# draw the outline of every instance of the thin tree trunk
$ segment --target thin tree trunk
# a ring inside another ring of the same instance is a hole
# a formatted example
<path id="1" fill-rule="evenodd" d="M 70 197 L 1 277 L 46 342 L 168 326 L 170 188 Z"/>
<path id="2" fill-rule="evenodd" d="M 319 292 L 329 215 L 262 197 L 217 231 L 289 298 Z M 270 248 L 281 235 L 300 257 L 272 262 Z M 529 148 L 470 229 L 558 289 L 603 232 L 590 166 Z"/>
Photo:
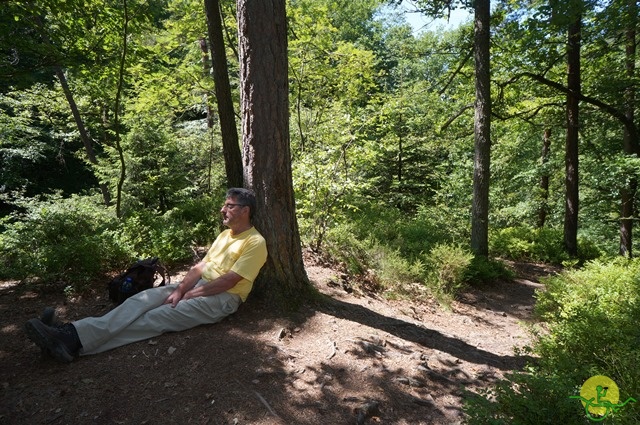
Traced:
<path id="1" fill-rule="evenodd" d="M 577 242 L 579 199 L 579 157 L 578 153 L 579 127 L 579 97 L 581 90 L 580 57 L 581 39 L 581 15 L 578 15 L 569 27 L 567 48 L 568 66 L 568 77 L 567 112 L 567 128 L 565 152 L 565 164 L 566 174 L 565 183 L 566 191 L 565 198 L 564 243 L 566 251 L 571 256 L 577 256 Z"/>
<path id="2" fill-rule="evenodd" d="M 126 175 L 126 167 L 123 150 L 120 141 L 120 124 L 119 115 L 121 94 L 123 89 L 124 81 L 124 71 L 128 44 L 127 46 L 128 26 L 129 20 L 127 0 L 123 0 L 123 9 L 124 17 L 122 38 L 123 40 L 123 47 L 120 59 L 118 81 L 114 107 L 114 124 L 116 149 L 118 153 L 121 168 L 120 175 L 117 186 L 116 211 L 117 217 L 122 217 L 122 192 Z"/>
<path id="3" fill-rule="evenodd" d="M 245 186 L 255 190 L 258 202 L 258 213 L 253 222 L 266 238 L 269 254 L 268 260 L 256 284 L 255 295 L 265 298 L 282 308 L 295 308 L 310 294 L 311 288 L 303 263 L 298 227 L 295 212 L 290 154 L 289 123 L 287 43 L 287 32 L 285 0 L 260 1 L 250 0 L 237 0 L 237 8 L 240 40 L 239 53 L 240 61 L 243 151 Z"/>
<path id="4" fill-rule="evenodd" d="M 63 70 L 61 66 L 55 64 L 54 70 L 70 108 L 86 153 L 91 164 L 97 165 L 97 160 L 91 139 L 87 131 L 72 93 Z M 98 183 L 102 194 L 104 204 L 108 207 L 111 203 L 111 196 L 107 185 L 103 183 Z M 47 33 L 44 30 L 44 26 L 40 17 L 36 16 L 35 21 L 42 31 L 41 33 L 44 41 L 47 45 L 53 47 Z"/>
<path id="5" fill-rule="evenodd" d="M 213 134 L 213 123 L 214 125 L 213 112 L 210 103 L 208 93 L 205 92 L 204 96 L 207 114 L 207 125 L 208 131 L 211 141 L 209 151 L 209 155 L 207 171 L 207 180 L 206 187 L 208 191 L 211 190 L 211 183 L 213 162 L 214 146 L 215 146 Z M 200 38 L 200 46 L 202 54 L 202 58 L 204 73 L 205 77 L 209 75 L 211 67 L 209 57 L 209 50 L 207 40 L 206 38 Z"/>
<path id="6" fill-rule="evenodd" d="M 549 187 L 549 173 L 547 166 L 549 160 L 551 139 L 551 129 L 544 129 L 543 143 L 541 157 L 541 169 L 542 169 L 539 186 L 540 188 L 540 194 L 541 198 L 540 205 L 538 212 L 538 219 L 537 224 L 538 228 L 543 228 L 545 225 L 548 207 Z"/>
<path id="7" fill-rule="evenodd" d="M 210 41 L 214 83 L 222 136 L 223 151 L 228 187 L 241 187 L 243 183 L 243 166 L 236 125 L 235 116 L 230 86 L 223 34 L 222 21 L 219 0 L 205 0 L 204 2 L 207 19 L 208 35 Z"/>
<path id="8" fill-rule="evenodd" d="M 80 138 L 83 144 L 90 163 L 94 165 L 98 163 L 91 139 L 87 131 L 72 93 L 70 89 L 64 73 L 60 66 L 55 66 L 55 72 L 60 83 L 72 113 L 75 122 L 79 132 Z M 98 183 L 102 194 L 104 204 L 108 207 L 111 203 L 111 197 L 107 185 L 103 183 Z"/>
<path id="9" fill-rule="evenodd" d="M 635 178 L 631 178 L 629 182 L 622 188 L 621 193 L 620 251 L 620 255 L 632 257 L 633 236 L 633 222 L 636 209 L 634 203 L 635 194 L 637 190 L 637 182 Z M 625 51 L 626 55 L 626 73 L 631 82 L 635 76 L 636 44 L 636 29 L 638 9 L 636 0 L 628 0 L 628 17 L 629 21 L 626 26 L 627 30 L 625 35 L 626 41 Z M 628 120 L 634 122 L 634 114 L 636 91 L 635 87 L 630 84 L 625 91 L 625 115 Z M 623 139 L 624 145 L 624 153 L 627 155 L 640 155 L 640 148 L 637 141 L 629 131 L 625 128 Z"/>
<path id="10" fill-rule="evenodd" d="M 475 86 L 476 90 L 474 134 L 475 138 L 475 150 L 473 184 L 473 196 L 471 234 L 471 249 L 476 256 L 488 256 L 488 223 L 490 172 L 490 125 L 491 107 L 490 84 L 490 0 L 476 0 L 475 7 L 474 53 L 475 61 Z"/>
<path id="11" fill-rule="evenodd" d="M 205 77 L 209 76 L 212 66 L 210 63 L 208 42 L 206 38 L 200 38 L 199 42 L 202 55 L 203 72 Z M 207 127 L 210 131 L 213 127 L 214 122 L 213 113 L 209 99 L 208 92 L 204 92 L 204 96 L 207 115 Z"/>
<path id="12" fill-rule="evenodd" d="M 399 133 L 398 142 L 398 148 L 397 169 L 397 178 L 399 183 L 402 184 L 403 178 L 403 135 Z"/>

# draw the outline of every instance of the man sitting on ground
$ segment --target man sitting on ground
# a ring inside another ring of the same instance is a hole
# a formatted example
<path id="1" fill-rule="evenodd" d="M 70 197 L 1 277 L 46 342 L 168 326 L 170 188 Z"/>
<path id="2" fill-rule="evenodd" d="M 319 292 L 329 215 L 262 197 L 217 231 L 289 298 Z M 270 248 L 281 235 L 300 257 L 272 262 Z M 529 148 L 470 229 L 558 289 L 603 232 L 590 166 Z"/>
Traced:
<path id="1" fill-rule="evenodd" d="M 255 194 L 247 189 L 233 188 L 228 190 L 225 202 L 221 209 L 223 224 L 228 228 L 219 235 L 202 261 L 193 266 L 180 283 L 148 289 L 128 298 L 125 302 L 101 317 L 90 317 L 58 326 L 50 326 L 37 319 L 30 319 L 25 326 L 27 336 L 46 353 L 61 362 L 72 362 L 77 356 L 100 353 L 126 344 L 151 338 L 166 332 L 182 331 L 199 325 L 215 323 L 235 312 L 248 295 L 255 279 L 267 258 L 266 241 L 251 223 L 256 206 Z"/>

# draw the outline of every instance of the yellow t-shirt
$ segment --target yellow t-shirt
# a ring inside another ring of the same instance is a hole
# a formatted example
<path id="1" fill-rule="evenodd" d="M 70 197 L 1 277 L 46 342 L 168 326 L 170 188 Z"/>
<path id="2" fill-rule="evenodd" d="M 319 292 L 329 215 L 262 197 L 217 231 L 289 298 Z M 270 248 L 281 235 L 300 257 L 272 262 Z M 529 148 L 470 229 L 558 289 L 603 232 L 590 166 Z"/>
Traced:
<path id="1" fill-rule="evenodd" d="M 245 301 L 260 270 L 267 260 L 267 251 L 266 242 L 263 236 L 253 227 L 237 235 L 232 235 L 230 229 L 223 231 L 213 243 L 203 260 L 206 264 L 202 274 L 203 279 L 210 281 L 230 271 L 239 274 L 243 279 L 226 292 L 239 295 L 243 301 Z"/>

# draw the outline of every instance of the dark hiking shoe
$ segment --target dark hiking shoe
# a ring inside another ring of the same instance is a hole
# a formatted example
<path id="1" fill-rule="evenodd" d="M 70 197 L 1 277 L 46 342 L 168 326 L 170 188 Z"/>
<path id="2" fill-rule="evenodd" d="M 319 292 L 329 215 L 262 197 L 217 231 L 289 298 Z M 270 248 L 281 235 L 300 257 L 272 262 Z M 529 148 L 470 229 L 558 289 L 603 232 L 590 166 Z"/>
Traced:
<path id="1" fill-rule="evenodd" d="M 63 324 L 57 320 L 55 307 L 47 306 L 43 311 L 40 317 L 40 321 L 44 324 L 48 326 L 52 326 L 54 327 Z M 51 354 L 48 349 L 42 347 L 41 351 L 43 355 L 47 357 L 51 357 Z"/>
<path id="2" fill-rule="evenodd" d="M 46 307 L 43 311 L 40 318 L 40 321 L 44 324 L 48 326 L 53 326 L 57 325 L 56 320 L 56 313 L 54 308 L 52 307 Z"/>
<path id="3" fill-rule="evenodd" d="M 78 354 L 81 344 L 78 336 L 75 327 L 70 323 L 54 327 L 46 325 L 38 319 L 30 319 L 25 325 L 25 330 L 29 339 L 41 348 L 45 352 L 55 359 L 61 362 L 66 363 L 72 362 Z"/>

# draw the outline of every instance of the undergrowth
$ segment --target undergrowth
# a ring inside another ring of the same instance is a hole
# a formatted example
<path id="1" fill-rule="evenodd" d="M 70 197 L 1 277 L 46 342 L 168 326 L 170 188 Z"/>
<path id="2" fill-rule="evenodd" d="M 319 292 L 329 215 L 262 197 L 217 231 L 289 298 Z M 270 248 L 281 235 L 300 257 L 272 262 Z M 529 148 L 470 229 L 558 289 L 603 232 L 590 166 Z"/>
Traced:
<path id="1" fill-rule="evenodd" d="M 104 208 L 96 198 L 87 196 L 74 196 L 66 199 L 55 197 L 43 200 L 25 200 L 21 205 L 20 212 L 4 218 L 0 235 L 0 278 L 26 281 L 37 280 L 46 282 L 55 281 L 66 282 L 71 290 L 81 290 L 83 286 L 97 279 L 104 279 L 106 274 L 114 270 L 120 270 L 136 260 L 151 256 L 158 256 L 167 265 L 191 260 L 194 247 L 210 243 L 218 233 L 217 215 L 211 212 L 217 210 L 218 204 L 208 199 L 202 198 L 183 203 L 180 207 L 161 214 L 145 211 L 138 211 L 120 219 L 116 218 L 113 208 Z"/>
<path id="2" fill-rule="evenodd" d="M 580 263 L 600 257 L 602 253 L 598 247 L 590 240 L 584 237 L 578 237 L 578 258 L 572 258 L 567 254 L 563 244 L 563 230 L 553 228 L 532 228 L 524 226 L 499 229 L 491 232 L 489 241 L 491 253 L 495 256 L 507 258 L 518 261 L 540 262 L 560 265 L 571 263 Z"/>
<path id="3" fill-rule="evenodd" d="M 619 258 L 608 262 L 596 261 L 587 263 L 584 268 L 568 270 L 561 275 L 545 280 L 546 290 L 538 293 L 536 311 L 546 324 L 547 332 L 536 332 L 534 342 L 529 349 L 537 360 L 525 370 L 513 373 L 490 389 L 479 394 L 469 394 L 465 409 L 468 424 L 581 424 L 592 423 L 579 400 L 570 397 L 579 395 L 583 383 L 592 376 L 603 375 L 615 382 L 619 389 L 619 400 L 610 402 L 621 403 L 631 397 L 640 400 L 640 370 L 637 366 L 640 361 L 640 330 L 638 323 L 640 316 L 640 260 Z M 605 416 L 594 415 L 596 420 L 614 424 L 640 424 L 640 405 L 630 403 Z"/>
<path id="4" fill-rule="evenodd" d="M 400 211 L 378 206 L 369 205 L 356 210 L 358 214 L 349 214 L 348 218 L 336 224 L 323 235 L 323 251 L 343 266 L 346 272 L 353 275 L 359 275 L 376 280 L 375 285 L 386 297 L 393 298 L 431 296 L 446 307 L 469 285 L 488 282 L 500 278 L 509 278 L 512 274 L 501 262 L 484 257 L 475 257 L 461 240 L 468 235 L 459 229 L 455 230 L 439 221 L 440 215 L 430 216 L 433 210 L 421 207 L 412 218 Z"/>
<path id="5" fill-rule="evenodd" d="M 219 231 L 216 199 L 204 196 L 194 197 L 163 213 L 141 208 L 131 209 L 120 218 L 116 218 L 114 208 L 102 206 L 98 197 L 76 195 L 66 199 L 56 196 L 40 199 L 22 199 L 15 213 L 2 219 L 0 239 L 0 279 L 63 281 L 76 288 L 103 277 L 105 273 L 121 269 L 138 259 L 157 255 L 167 265 L 192 261 L 194 247 L 210 244 Z M 304 217 L 300 219 L 301 236 L 306 242 L 341 264 L 345 272 L 370 282 L 388 297 L 432 296 L 445 307 L 470 285 L 511 277 L 511 273 L 500 261 L 481 256 L 474 256 L 468 247 L 469 233 L 466 225 L 452 225 L 449 221 L 455 213 L 444 208 L 419 206 L 410 214 L 380 203 L 364 203 L 340 210 L 341 214 L 333 216 L 320 235 L 317 226 Z M 492 234 L 490 248 L 492 256 L 554 262 L 568 260 L 561 249 L 561 234 L 554 230 L 530 229 L 524 227 L 500 230 Z M 587 259 L 597 255 L 597 249 L 583 241 L 581 245 Z"/>

